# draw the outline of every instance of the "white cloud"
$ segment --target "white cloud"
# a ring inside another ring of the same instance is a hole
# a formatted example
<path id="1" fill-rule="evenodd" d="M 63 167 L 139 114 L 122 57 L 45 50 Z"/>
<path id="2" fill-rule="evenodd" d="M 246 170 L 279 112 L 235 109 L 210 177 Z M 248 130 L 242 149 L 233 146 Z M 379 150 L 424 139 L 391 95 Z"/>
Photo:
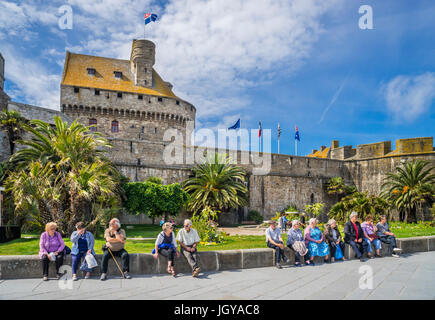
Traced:
<path id="1" fill-rule="evenodd" d="M 15 90 L 6 92 L 16 101 L 22 102 L 22 99 L 17 99 L 17 97 L 24 97 L 26 103 L 48 108 L 59 110 L 60 99 L 59 90 L 61 75 L 57 74 L 50 74 L 45 67 L 33 59 L 26 58 L 20 53 L 9 46 L 7 46 L 1 49 L 6 62 L 5 72 L 6 81 L 11 81 L 15 84 L 16 88 Z"/>
<path id="2" fill-rule="evenodd" d="M 384 96 L 386 101 L 388 110 L 393 116 L 396 121 L 413 121 L 425 113 L 430 107 L 435 97 L 435 73 L 429 72 L 415 76 L 408 76 L 400 75 L 396 77 L 383 87 Z"/>

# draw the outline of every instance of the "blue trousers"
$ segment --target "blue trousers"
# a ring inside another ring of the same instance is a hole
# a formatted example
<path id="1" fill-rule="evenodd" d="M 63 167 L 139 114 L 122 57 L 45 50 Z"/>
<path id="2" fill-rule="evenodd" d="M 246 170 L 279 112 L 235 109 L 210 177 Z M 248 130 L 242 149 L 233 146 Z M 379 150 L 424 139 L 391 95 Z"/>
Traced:
<path id="1" fill-rule="evenodd" d="M 359 259 L 363 256 L 364 252 L 368 252 L 367 243 L 367 242 L 363 240 L 361 243 L 355 242 L 354 240 L 350 240 L 348 244 L 350 245 L 355 253 L 357 258 Z"/>
<path id="2" fill-rule="evenodd" d="M 378 250 L 382 248 L 380 239 L 375 239 L 371 240 L 367 238 L 364 238 L 364 240 L 367 244 L 367 249 L 370 254 L 373 250 L 372 249 L 372 242 L 374 245 L 376 250 Z"/>
<path id="3" fill-rule="evenodd" d="M 78 255 L 71 254 L 72 260 L 72 273 L 75 274 L 77 273 L 77 270 L 82 258 L 84 258 L 85 257 L 87 252 L 86 251 L 82 251 L 77 254 Z"/>

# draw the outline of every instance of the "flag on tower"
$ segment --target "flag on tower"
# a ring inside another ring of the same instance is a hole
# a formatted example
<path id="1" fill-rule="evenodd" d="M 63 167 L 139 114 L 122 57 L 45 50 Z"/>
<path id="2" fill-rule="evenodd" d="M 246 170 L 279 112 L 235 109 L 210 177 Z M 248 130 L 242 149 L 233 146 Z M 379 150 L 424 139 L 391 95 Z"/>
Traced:
<path id="1" fill-rule="evenodd" d="M 295 140 L 301 141 L 300 140 L 300 138 L 298 128 L 299 127 L 295 126 Z"/>
<path id="2" fill-rule="evenodd" d="M 149 24 L 148 23 L 156 21 L 158 17 L 157 14 L 151 13 L 145 13 L 144 16 L 145 21 L 145 25 Z"/>
<path id="3" fill-rule="evenodd" d="M 281 127 L 280 129 L 280 125 L 278 122 L 278 139 L 279 139 L 282 132 Z"/>
<path id="4" fill-rule="evenodd" d="M 240 117 L 237 122 L 232 126 L 228 128 L 228 130 L 232 130 L 239 129 L 240 127 Z"/>
<path id="5" fill-rule="evenodd" d="M 259 121 L 259 138 L 260 138 L 262 134 L 262 130 L 261 121 Z"/>

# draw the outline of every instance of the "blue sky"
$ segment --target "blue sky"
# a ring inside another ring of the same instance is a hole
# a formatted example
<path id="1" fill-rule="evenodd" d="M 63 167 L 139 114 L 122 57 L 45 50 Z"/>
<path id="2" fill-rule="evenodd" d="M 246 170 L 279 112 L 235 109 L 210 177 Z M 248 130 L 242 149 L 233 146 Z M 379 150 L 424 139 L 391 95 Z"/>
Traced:
<path id="1" fill-rule="evenodd" d="M 298 155 L 305 155 L 337 138 L 343 146 L 392 140 L 394 148 L 396 138 L 435 136 L 435 116 L 435 2 L 429 1 L 384 0 L 380 1 L 335 0 L 325 1 L 303 0 L 180 0 L 174 1 L 86 0 L 24 1 L 0 0 L 0 51 L 6 59 L 6 91 L 16 101 L 58 109 L 60 80 L 66 50 L 81 53 L 128 59 L 132 39 L 143 37 L 143 12 L 158 12 L 160 20 L 147 26 L 146 35 L 158 45 L 155 69 L 174 86 L 174 93 L 197 106 L 197 128 L 227 128 L 241 118 L 243 127 L 256 129 L 261 119 L 263 128 L 272 128 L 272 151 L 276 152 L 277 122 L 282 126 L 281 153 L 294 154 L 294 126 L 298 125 L 301 137 Z M 357 11 L 362 4 L 373 7 L 373 30 L 361 30 L 358 26 L 360 15 Z M 59 7 L 66 4 L 73 9 L 73 30 L 61 30 L 58 25 Z"/>

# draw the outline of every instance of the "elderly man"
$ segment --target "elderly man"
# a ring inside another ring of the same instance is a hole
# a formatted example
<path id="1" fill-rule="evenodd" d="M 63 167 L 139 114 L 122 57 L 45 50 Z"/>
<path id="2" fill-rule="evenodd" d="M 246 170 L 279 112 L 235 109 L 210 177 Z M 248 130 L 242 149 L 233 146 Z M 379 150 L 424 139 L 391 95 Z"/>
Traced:
<path id="1" fill-rule="evenodd" d="M 350 216 L 350 221 L 347 222 L 344 227 L 345 239 L 344 237 L 345 242 L 351 246 L 357 257 L 361 262 L 365 262 L 364 253 L 368 251 L 367 246 L 367 242 L 363 241 L 364 237 L 364 233 L 358 220 L 358 212 L 352 212 Z"/>
<path id="2" fill-rule="evenodd" d="M 191 220 L 187 219 L 184 222 L 184 228 L 179 231 L 176 238 L 180 245 L 180 250 L 181 252 L 187 260 L 192 269 L 192 276 L 196 277 L 200 271 L 200 267 L 198 265 L 198 259 L 197 246 L 200 241 L 200 239 L 196 230 L 192 228 L 192 224 Z"/>
<path id="3" fill-rule="evenodd" d="M 380 215 L 380 221 L 376 226 L 377 230 L 376 233 L 379 237 L 380 241 L 389 245 L 392 256 L 397 258 L 399 257 L 398 253 L 399 253 L 403 250 L 399 248 L 397 248 L 395 235 L 391 231 L 388 225 L 386 216 L 382 215 L 381 217 Z"/>
<path id="4" fill-rule="evenodd" d="M 270 248 L 275 249 L 275 259 L 276 267 L 281 270 L 280 260 L 282 259 L 286 263 L 288 262 L 288 258 L 284 256 L 284 247 L 283 240 L 281 236 L 281 230 L 277 227 L 276 222 L 277 221 L 272 220 L 268 229 L 267 227 L 265 234 L 266 234 L 266 238 L 267 246 Z"/>
<path id="5" fill-rule="evenodd" d="M 125 231 L 121 228 L 121 224 L 118 218 L 113 218 L 109 223 L 109 228 L 105 230 L 104 236 L 106 243 L 101 266 L 101 276 L 100 280 L 104 281 L 107 277 L 108 261 L 112 257 L 109 251 L 110 250 L 114 257 L 121 257 L 122 261 L 122 266 L 125 279 L 130 279 L 131 277 L 129 274 L 129 256 L 127 252 L 124 248 L 124 246 L 126 239 L 126 235 Z"/>

